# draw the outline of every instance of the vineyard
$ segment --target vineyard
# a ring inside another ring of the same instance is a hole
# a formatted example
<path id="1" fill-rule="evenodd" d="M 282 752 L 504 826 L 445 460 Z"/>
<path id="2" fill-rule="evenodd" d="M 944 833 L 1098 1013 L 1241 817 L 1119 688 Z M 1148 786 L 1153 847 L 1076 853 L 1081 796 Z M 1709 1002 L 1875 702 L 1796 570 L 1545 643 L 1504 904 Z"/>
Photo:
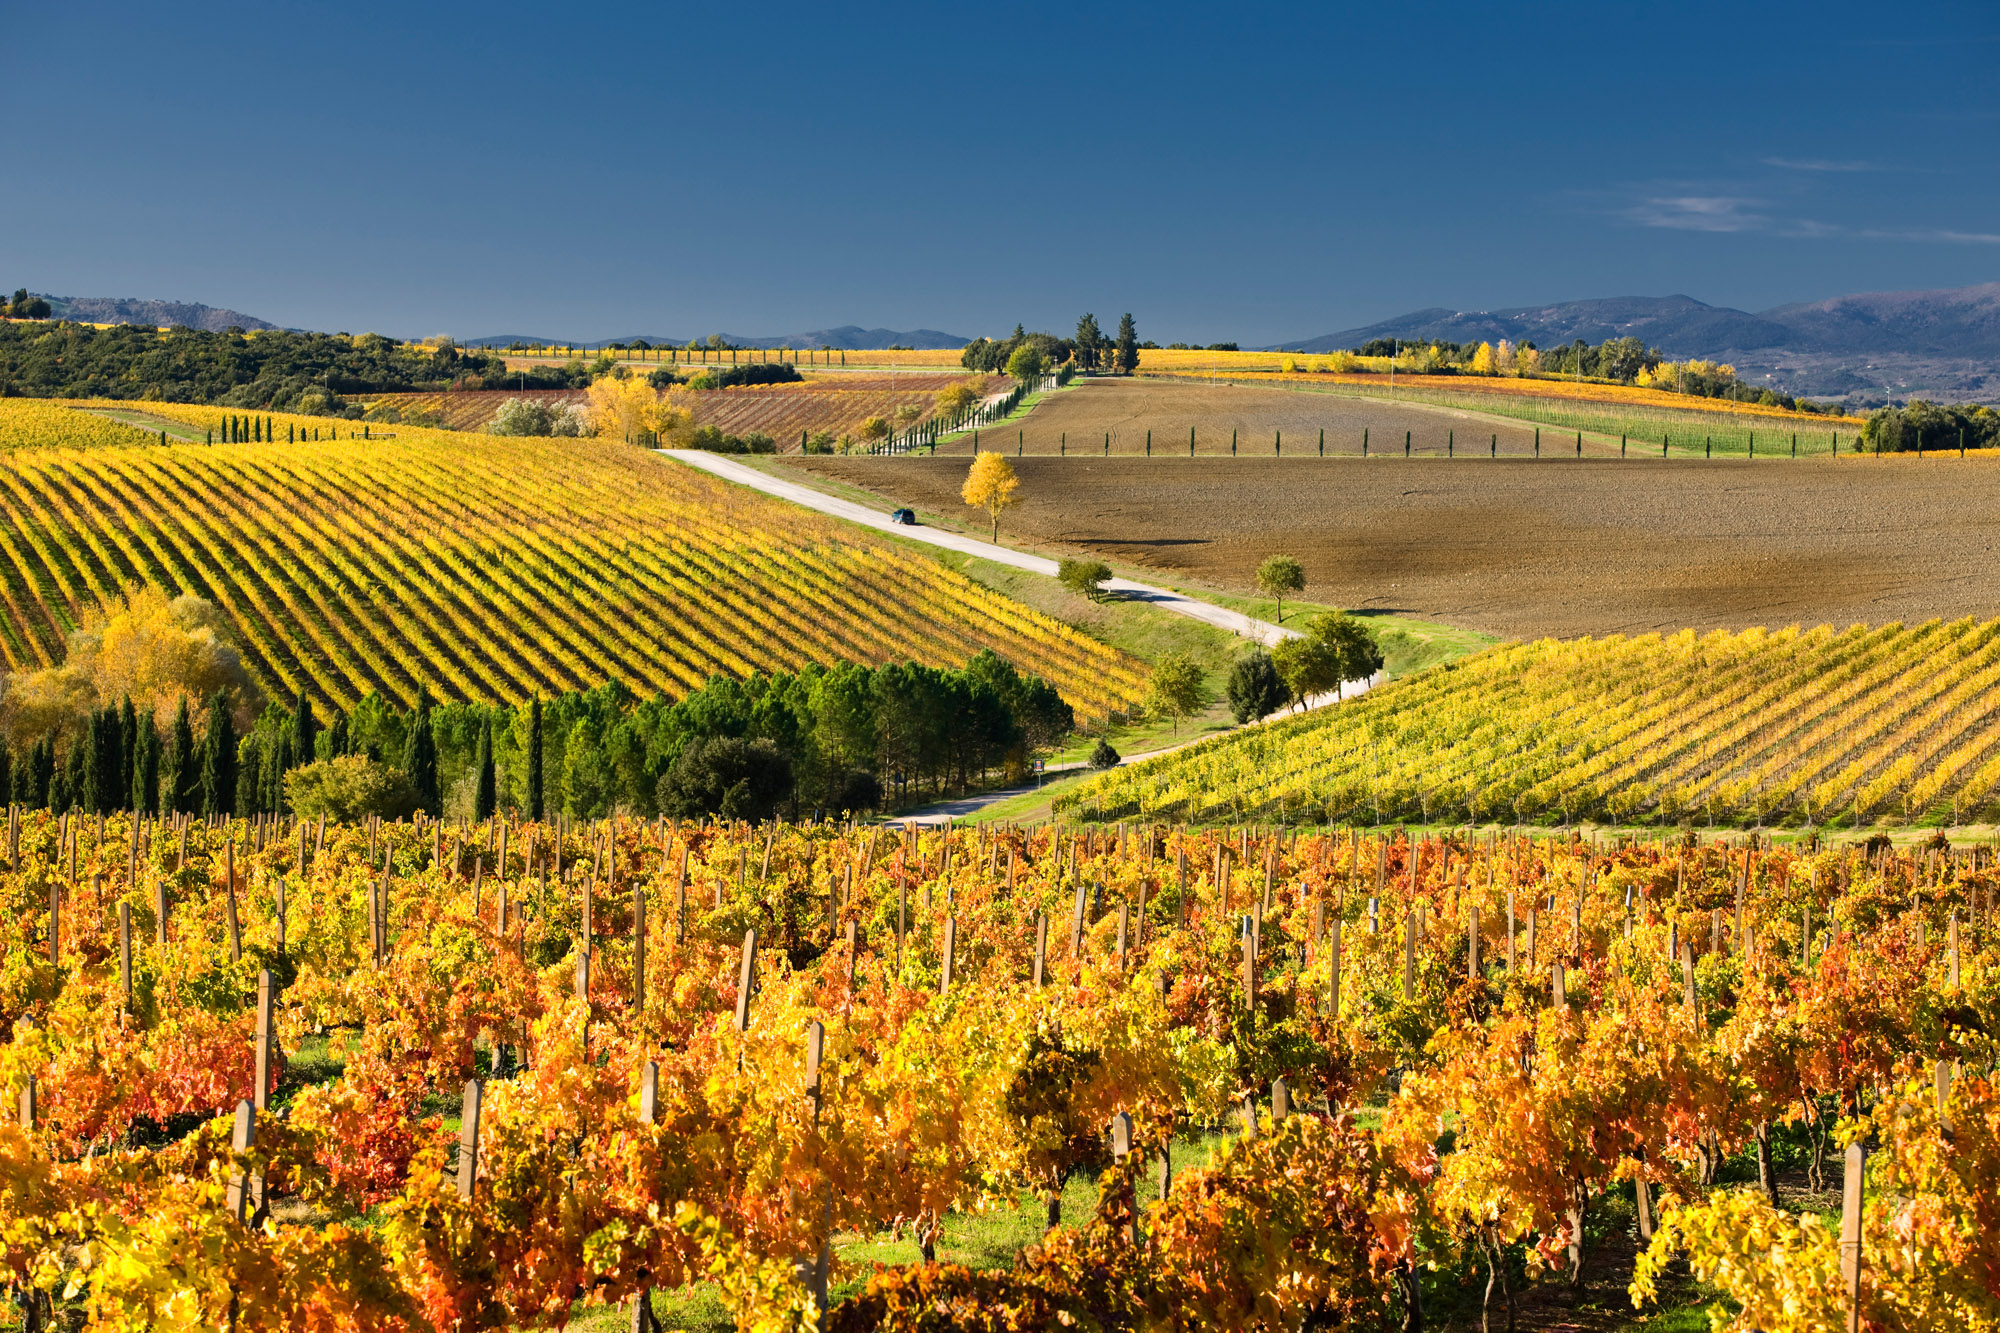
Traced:
<path id="1" fill-rule="evenodd" d="M 906 373 L 892 375 L 845 374 L 796 383 L 688 391 L 696 426 L 714 426 L 733 436 L 759 431 L 776 439 L 781 450 L 796 447 L 803 431 L 853 435 L 870 416 L 890 419 L 905 405 L 928 413 L 943 388 L 971 381 L 983 397 L 998 390 L 1005 377 Z M 424 419 L 449 430 L 482 431 L 501 404 L 515 397 L 549 403 L 585 403 L 586 395 L 582 390 L 479 390 L 444 393 L 388 394 L 369 399 L 370 415 L 383 417 L 385 408 L 404 420 Z"/>
<path id="2" fill-rule="evenodd" d="M 199 595 L 222 610 L 254 680 L 271 695 L 306 694 L 345 711 L 370 690 L 407 707 L 424 681 L 439 698 L 510 702 L 617 679 L 641 694 L 681 695 L 710 677 L 844 660 L 957 666 L 984 647 L 1060 685 L 1083 714 L 1127 706 L 1144 688 L 1136 661 L 890 544 L 616 442 L 466 436 L 398 426 L 392 438 L 361 439 L 351 424 L 279 416 L 261 419 L 283 443 L 124 449 L 17 449 L 0 462 L 0 652 L 10 670 L 60 661 L 65 635 L 135 582 Z M 154 413 L 220 434 L 223 410 L 153 403 Z M 80 412 L 85 429 L 155 438 Z"/>
<path id="3" fill-rule="evenodd" d="M 1489 1315 L 1532 1328 L 1589 1283 L 1642 1307 L 1681 1264 L 1719 1293 L 1718 1327 L 1797 1333 L 1845 1325 L 1850 1304 L 1868 1329 L 2000 1328 L 2000 1242 L 1989 1217 L 2000 1153 L 2000 965 L 1991 849 L 1881 850 L 1457 835 L 1418 841 L 1252 829 L 951 830 L 647 822 L 352 825 L 59 818 L 9 809 L 0 1090 L 21 1113 L 0 1131 L 0 1245 L 33 1323 L 100 1328 L 441 1329 L 560 1327 L 597 1309 L 643 1331 L 705 1290 L 745 1329 L 1418 1328 Z M 895 1228 L 929 1254 L 984 1212 L 1046 1202 L 1048 1232 L 999 1268 L 855 1262 L 846 1254 Z M 1096 1208 L 1062 1215 L 1064 1182 L 1097 1178 Z"/>
<path id="4" fill-rule="evenodd" d="M 127 447 L 159 442 L 156 434 L 59 403 L 25 398 L 0 398 L 0 450 L 46 448 L 79 449 Z"/>
<path id="5" fill-rule="evenodd" d="M 2000 622 L 1968 620 L 1903 627 L 1692 633 L 1510 644 L 1386 685 L 1347 705 L 1198 745 L 1149 764 L 1102 775 L 1064 799 L 1068 809 L 1105 818 L 1273 818 L 1344 822 L 1577 821 L 1831 825 L 1958 823 L 1991 816 L 2000 804 Z"/>

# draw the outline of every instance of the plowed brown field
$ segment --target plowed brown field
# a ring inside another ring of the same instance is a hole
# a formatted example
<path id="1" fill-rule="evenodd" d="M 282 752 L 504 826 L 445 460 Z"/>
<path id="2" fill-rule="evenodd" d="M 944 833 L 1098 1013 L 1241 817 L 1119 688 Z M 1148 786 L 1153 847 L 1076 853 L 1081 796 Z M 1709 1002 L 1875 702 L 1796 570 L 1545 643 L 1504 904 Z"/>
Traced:
<path id="1" fill-rule="evenodd" d="M 1059 552 L 1094 552 L 1123 563 L 1238 592 L 1248 592 L 1258 563 L 1271 553 L 1292 553 L 1306 565 L 1310 600 L 1397 611 L 1508 636 L 1605 634 L 1668 628 L 1869 622 L 2000 615 L 2000 463 L 1951 457 L 1824 460 L 1415 459 L 1031 457 L 1019 459 L 1022 503 L 1002 519 L 1002 539 Z M 796 465 L 954 520 L 974 517 L 958 496 L 968 461 L 962 457 L 801 459 Z"/>

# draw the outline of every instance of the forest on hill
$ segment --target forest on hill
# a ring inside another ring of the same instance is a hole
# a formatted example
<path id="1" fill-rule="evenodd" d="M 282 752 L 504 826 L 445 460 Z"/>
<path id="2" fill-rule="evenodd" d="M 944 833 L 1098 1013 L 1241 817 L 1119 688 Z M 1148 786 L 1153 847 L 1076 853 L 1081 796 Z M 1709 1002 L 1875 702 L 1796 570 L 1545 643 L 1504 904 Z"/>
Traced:
<path id="1" fill-rule="evenodd" d="M 101 328 L 70 322 L 0 321 L 0 397 L 97 398 L 175 402 L 317 414 L 339 414 L 352 395 L 491 387 L 562 389 L 583 386 L 589 378 L 580 363 L 509 370 L 502 355 L 464 348 L 450 341 L 406 342 L 372 333 L 358 335 L 264 331 L 253 333 L 123 325 Z"/>

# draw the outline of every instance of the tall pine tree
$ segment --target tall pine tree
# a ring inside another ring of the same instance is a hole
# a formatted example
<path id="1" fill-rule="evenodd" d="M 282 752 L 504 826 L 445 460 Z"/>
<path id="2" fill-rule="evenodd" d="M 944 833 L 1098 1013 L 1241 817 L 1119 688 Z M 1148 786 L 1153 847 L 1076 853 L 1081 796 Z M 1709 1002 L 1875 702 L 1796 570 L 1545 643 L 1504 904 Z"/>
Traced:
<path id="1" fill-rule="evenodd" d="M 1130 375 L 1135 371 L 1138 364 L 1138 340 L 1134 321 L 1130 312 L 1121 316 L 1116 337 L 1116 353 L 1117 367 L 1121 374 Z"/>
<path id="2" fill-rule="evenodd" d="M 528 817 L 534 821 L 541 822 L 544 812 L 543 722 L 542 704 L 537 695 L 531 702 L 527 748 L 526 799 Z"/>
<path id="3" fill-rule="evenodd" d="M 432 815 L 442 814 L 442 805 L 435 738 L 431 726 L 431 701 L 427 686 L 420 684 L 416 705 L 409 718 L 403 757 L 403 767 L 415 794 L 418 809 Z"/>
<path id="4" fill-rule="evenodd" d="M 477 757 L 477 773 L 474 799 L 476 820 L 484 821 L 494 815 L 497 802 L 497 787 L 493 745 L 492 721 L 489 714 L 481 732 Z"/>
<path id="5" fill-rule="evenodd" d="M 237 787 L 238 747 L 236 732 L 225 695 L 218 690 L 208 702 L 206 725 L 201 749 L 199 789 L 202 815 L 210 817 L 233 814 Z"/>

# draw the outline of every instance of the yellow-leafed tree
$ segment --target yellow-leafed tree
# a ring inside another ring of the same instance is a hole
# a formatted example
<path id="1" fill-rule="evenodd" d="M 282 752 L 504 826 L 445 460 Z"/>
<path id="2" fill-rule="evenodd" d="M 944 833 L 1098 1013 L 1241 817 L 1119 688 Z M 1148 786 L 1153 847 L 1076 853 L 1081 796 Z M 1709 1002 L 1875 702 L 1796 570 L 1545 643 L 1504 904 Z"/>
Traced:
<path id="1" fill-rule="evenodd" d="M 693 426 L 693 416 L 682 391 L 670 389 L 663 393 L 655 389 L 643 377 L 606 375 L 591 383 L 588 392 L 589 413 L 594 431 L 603 438 L 632 439 L 648 433 L 657 437 L 662 445 L 677 443 Z"/>
<path id="2" fill-rule="evenodd" d="M 962 490 L 962 498 L 967 505 L 987 509 L 991 522 L 993 540 L 997 542 L 998 519 L 1002 510 L 1018 502 L 1019 479 L 1012 465 L 1005 456 L 997 453 L 983 453 L 974 459 Z"/>

